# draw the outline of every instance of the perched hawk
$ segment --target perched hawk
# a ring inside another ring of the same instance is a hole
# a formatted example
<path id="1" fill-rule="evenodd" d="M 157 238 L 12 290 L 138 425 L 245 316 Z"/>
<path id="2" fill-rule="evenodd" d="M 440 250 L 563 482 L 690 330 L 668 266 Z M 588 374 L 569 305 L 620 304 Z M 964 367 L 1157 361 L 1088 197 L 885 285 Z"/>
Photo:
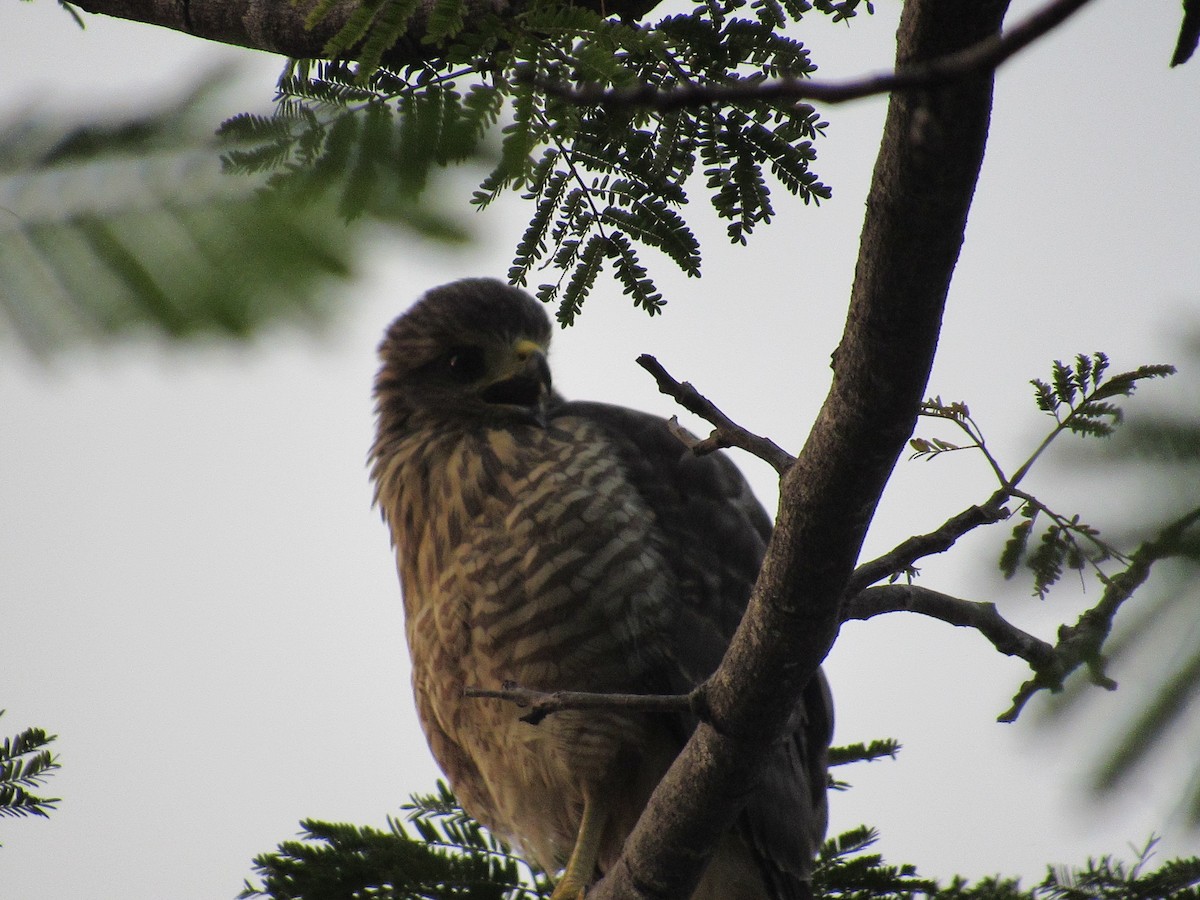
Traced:
<path id="1" fill-rule="evenodd" d="M 378 424 L 372 455 L 376 500 L 391 530 L 403 592 L 417 709 L 431 748 L 466 811 L 552 872 L 567 867 L 554 899 L 580 898 L 588 884 L 612 865 L 652 791 L 695 727 L 685 716 L 611 711 L 559 711 L 534 726 L 519 720 L 523 710 L 508 702 L 463 698 L 465 687 L 500 689 L 507 681 L 531 689 L 665 694 L 686 692 L 714 671 L 741 617 L 772 525 L 735 466 L 721 454 L 696 458 L 657 417 L 615 406 L 564 400 L 553 391 L 546 357 L 552 329 L 542 306 L 525 293 L 495 280 L 470 279 L 433 289 L 390 326 L 379 349 L 382 365 L 375 384 Z M 731 833 L 723 840 L 694 897 L 715 900 L 789 900 L 809 896 L 808 876 L 826 825 L 826 755 L 832 724 L 831 701 L 823 675 L 817 674 L 796 713 L 796 730 L 780 746 Z"/>

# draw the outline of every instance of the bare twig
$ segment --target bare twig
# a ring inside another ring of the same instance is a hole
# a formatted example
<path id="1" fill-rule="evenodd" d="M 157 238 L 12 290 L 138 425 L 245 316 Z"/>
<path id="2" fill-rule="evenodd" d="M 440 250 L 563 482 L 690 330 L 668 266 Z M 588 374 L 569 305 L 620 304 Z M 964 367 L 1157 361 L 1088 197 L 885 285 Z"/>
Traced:
<path id="1" fill-rule="evenodd" d="M 668 695 L 653 695 L 559 691 L 549 692 L 524 688 L 507 683 L 501 690 L 466 687 L 462 693 L 469 698 L 492 698 L 512 702 L 521 707 L 531 707 L 530 711 L 520 719 L 536 726 L 549 714 L 564 710 L 600 709 L 645 712 L 688 712 L 702 718 L 703 706 L 699 687 L 688 694 Z"/>
<path id="2" fill-rule="evenodd" d="M 575 104 L 651 108 L 664 111 L 708 105 L 780 100 L 840 103 L 875 95 L 924 89 L 993 71 L 1015 54 L 1060 24 L 1090 0 L 1055 0 L 1041 10 L 1002 34 L 987 38 L 963 50 L 925 62 L 844 82 L 821 82 L 791 77 L 770 81 L 747 79 L 731 84 L 685 85 L 664 90 L 646 84 L 630 88 L 608 89 L 596 84 L 586 84 L 570 89 L 557 83 L 539 81 L 538 86 L 548 94 Z"/>
<path id="3" fill-rule="evenodd" d="M 745 450 L 768 463 L 782 476 L 796 459 L 768 438 L 756 435 L 729 419 L 718 407 L 697 391 L 690 382 L 677 382 L 652 355 L 644 354 L 637 357 L 637 363 L 649 372 L 655 379 L 661 392 L 675 399 L 681 406 L 713 425 L 714 429 L 708 438 L 696 442 L 685 441 L 698 456 L 720 449 L 735 447 Z"/>
<path id="4" fill-rule="evenodd" d="M 874 583 L 909 568 L 921 558 L 950 549 L 958 539 L 976 527 L 995 523 L 1008 517 L 1008 513 L 1004 506 L 1009 494 L 1003 489 L 997 491 L 981 506 L 975 505 L 952 517 L 932 532 L 908 538 L 888 553 L 858 566 L 850 579 L 846 595 L 852 598 Z"/>
<path id="5" fill-rule="evenodd" d="M 966 600 L 914 585 L 893 584 L 868 588 L 849 599 L 843 608 L 842 620 L 865 620 L 884 613 L 902 611 L 913 612 L 932 617 L 956 626 L 973 628 L 978 631 L 1002 653 L 1023 659 L 1037 672 L 1057 669 L 1058 663 L 1055 647 L 1016 627 L 1001 616 L 994 603 Z"/>

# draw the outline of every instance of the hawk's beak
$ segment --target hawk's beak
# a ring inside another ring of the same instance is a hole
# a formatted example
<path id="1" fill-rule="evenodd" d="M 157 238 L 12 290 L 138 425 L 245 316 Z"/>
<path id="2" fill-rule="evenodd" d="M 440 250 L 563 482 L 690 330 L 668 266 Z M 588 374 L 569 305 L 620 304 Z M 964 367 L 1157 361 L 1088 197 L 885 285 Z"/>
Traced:
<path id="1" fill-rule="evenodd" d="M 543 412 L 551 391 L 551 374 L 544 350 L 540 345 L 532 341 L 522 340 L 514 345 L 511 363 L 502 375 L 483 390 L 482 399 L 489 403 L 526 407 L 540 423 L 544 424 Z"/>

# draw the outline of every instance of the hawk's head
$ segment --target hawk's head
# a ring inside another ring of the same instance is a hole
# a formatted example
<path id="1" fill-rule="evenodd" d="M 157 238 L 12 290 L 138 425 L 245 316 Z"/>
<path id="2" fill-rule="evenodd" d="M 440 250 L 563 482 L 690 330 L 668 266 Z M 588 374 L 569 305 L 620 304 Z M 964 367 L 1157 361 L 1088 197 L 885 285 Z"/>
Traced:
<path id="1" fill-rule="evenodd" d="M 551 399 L 551 378 L 546 359 L 552 327 L 540 303 L 521 290 L 492 279 L 466 279 L 430 290 L 410 309 L 391 324 L 378 350 L 383 364 L 374 385 L 382 434 L 389 424 L 401 426 L 417 415 L 421 419 L 544 423 L 545 410 Z"/>

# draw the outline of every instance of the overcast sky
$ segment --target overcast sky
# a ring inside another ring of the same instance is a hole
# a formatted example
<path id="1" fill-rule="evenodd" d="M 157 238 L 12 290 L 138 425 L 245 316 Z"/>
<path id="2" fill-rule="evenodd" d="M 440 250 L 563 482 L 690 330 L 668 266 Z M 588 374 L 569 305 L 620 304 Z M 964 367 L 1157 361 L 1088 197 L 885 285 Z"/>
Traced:
<path id="1" fill-rule="evenodd" d="M 457 253 L 391 236 L 380 240 L 342 300 L 343 313 L 319 335 L 277 328 L 249 345 L 166 346 L 150 341 L 71 350 L 39 363 L 5 337 L 0 344 L 0 698 L 6 735 L 33 724 L 57 733 L 63 768 L 46 790 L 64 801 L 48 821 L 0 820 L 0 893 L 5 898 L 227 899 L 239 890 L 253 856 L 294 835 L 303 816 L 376 825 L 438 776 L 412 713 L 399 593 L 385 528 L 371 507 L 364 457 L 373 431 L 369 393 L 382 328 L 428 287 L 467 275 L 504 275 L 527 211 L 510 203 L 473 220 L 479 240 Z M 1188 364 L 1180 343 L 1199 318 L 1200 63 L 1167 69 L 1180 14 L 1177 0 L 1136 4 L 1101 0 L 1000 72 L 992 135 L 929 393 L 968 401 L 1000 456 L 1014 467 L 1046 428 L 1030 401 L 1029 378 L 1044 374 L 1051 359 L 1104 349 L 1119 369 L 1162 360 Z M 1148 662 L 1115 671 L 1123 687 L 1066 727 L 1038 728 L 1039 698 L 1017 726 L 994 723 L 1028 671 L 967 631 L 896 615 L 846 627 L 827 664 L 838 706 L 837 743 L 893 736 L 906 746 L 899 759 L 839 772 L 855 789 L 832 797 L 832 833 L 866 822 L 882 829 L 881 852 L 933 876 L 1015 874 L 1040 881 L 1045 863 L 1074 863 L 1164 834 L 1164 853 L 1194 853 L 1200 841 L 1172 819 L 1174 797 L 1200 738 L 1193 730 L 1116 800 L 1093 804 L 1081 786 L 1085 767 L 1155 674 Z M 603 282 L 576 328 L 556 335 L 552 362 L 563 393 L 674 413 L 633 359 L 649 351 L 749 427 L 797 449 L 828 385 L 828 359 L 840 331 L 884 103 L 877 100 L 823 111 L 831 126 L 816 168 L 836 194 L 818 209 L 778 197 L 779 219 L 743 249 L 724 246 L 722 226 L 696 200 L 691 211 L 707 240 L 704 278 L 690 281 L 657 268 L 670 307 L 652 322 Z M 175 94 L 215 66 L 238 66 L 243 79 L 226 112 L 266 106 L 280 61 L 142 26 L 90 17 L 84 33 L 49 0 L 0 10 L 0 113 L 36 107 L 79 113 Z M 867 544 L 871 556 L 987 497 L 993 487 L 982 460 L 959 453 L 932 463 L 901 462 Z M 1042 604 L 990 574 L 1004 535 L 993 530 L 924 565 L 922 584 L 964 597 L 998 601 L 1005 613 L 1046 638 L 1098 595 L 1066 587 Z M 878 0 L 878 16 L 835 28 L 814 15 L 808 36 L 826 78 L 888 68 L 897 3 Z M 1057 453 L 1030 486 L 1097 523 L 1120 523 L 1127 506 Z M 1196 403 L 1196 372 L 1141 392 L 1144 403 Z M 775 502 L 770 470 L 739 458 L 768 507 Z"/>

